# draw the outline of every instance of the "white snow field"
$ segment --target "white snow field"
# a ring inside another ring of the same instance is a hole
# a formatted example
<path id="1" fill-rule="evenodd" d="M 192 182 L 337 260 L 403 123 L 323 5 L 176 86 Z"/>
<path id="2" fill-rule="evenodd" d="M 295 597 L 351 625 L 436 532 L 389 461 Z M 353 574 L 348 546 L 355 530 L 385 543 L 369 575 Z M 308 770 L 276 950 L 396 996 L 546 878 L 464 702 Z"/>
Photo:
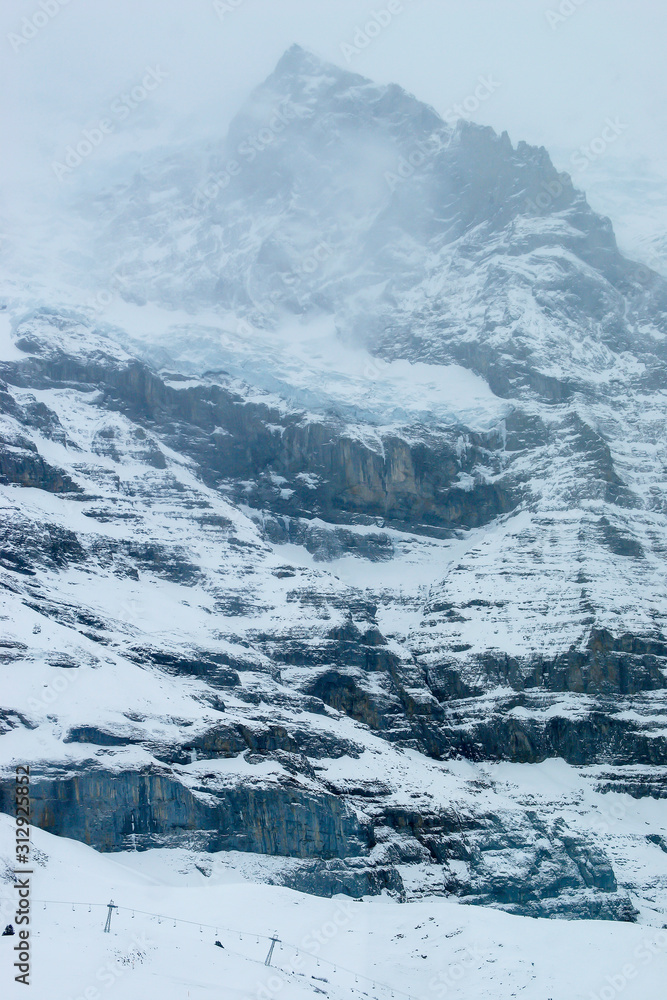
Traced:
<path id="1" fill-rule="evenodd" d="M 12 951 L 16 937 L 0 938 L 3 983 L 11 983 L 6 997 L 30 996 L 45 1000 L 108 1000 L 238 998 L 381 1000 L 392 997 L 429 998 L 556 1000 L 656 1000 L 663 995 L 667 966 L 667 931 L 656 927 L 601 921 L 532 920 L 436 897 L 402 904 L 383 896 L 356 901 L 342 895 L 324 899 L 250 881 L 256 858 L 237 854 L 238 866 L 234 874 L 215 855 L 209 878 L 197 870 L 187 852 L 167 849 L 103 855 L 82 844 L 34 830 L 32 845 L 31 973 L 29 990 L 11 981 Z M 3 867 L 12 868 L 13 823 L 2 815 L 0 829 Z M 16 900 L 11 881 L 2 881 L 2 921 L 11 920 Z M 109 901 L 116 903 L 110 934 L 103 933 Z M 274 933 L 278 936 L 270 968 L 264 964 Z"/>
<path id="2" fill-rule="evenodd" d="M 645 180 L 657 226 L 631 219 L 624 186 L 615 190 L 641 264 L 620 257 L 609 220 L 596 216 L 541 150 L 468 122 L 453 127 L 408 94 L 326 65 L 295 45 L 236 118 L 227 140 L 176 142 L 84 172 L 37 228 L 3 227 L 0 252 L 0 647 L 0 806 L 13 810 L 15 765 L 31 762 L 34 823 L 31 856 L 30 986 L 15 980 L 18 936 L 0 937 L 1 999 L 122 1000 L 320 1000 L 664 1000 L 667 977 L 667 578 L 667 284 L 645 264 L 664 270 L 659 193 Z M 13 819 L 0 813 L 0 928 L 14 921 L 18 899 Z M 280 106 L 292 122 L 223 184 L 220 169 Z M 287 815 L 337 827 L 328 842 L 280 827 Z M 386 178 L 426 143 L 430 154 L 405 185 Z M 135 799 L 156 775 L 165 785 L 143 817 Z M 252 822 L 246 804 L 255 796 L 270 805 Z"/>

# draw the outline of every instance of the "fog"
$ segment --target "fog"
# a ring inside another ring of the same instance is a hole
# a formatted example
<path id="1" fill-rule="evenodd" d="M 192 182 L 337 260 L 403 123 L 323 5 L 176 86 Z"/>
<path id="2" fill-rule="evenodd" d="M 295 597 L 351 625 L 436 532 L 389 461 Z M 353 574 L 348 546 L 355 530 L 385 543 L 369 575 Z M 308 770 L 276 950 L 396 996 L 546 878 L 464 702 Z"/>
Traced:
<path id="1" fill-rule="evenodd" d="M 608 117 L 625 126 L 605 158 L 645 161 L 657 170 L 665 160 L 664 39 L 667 33 L 667 10 L 655 0 L 392 0 L 217 0 L 138 0 L 42 0 L 4 0 L 0 17 L 4 53 L 0 68 L 3 110 L 3 180 L 5 185 L 50 184 L 52 158 L 90 122 L 98 118 L 123 91 L 137 85 L 148 67 L 159 66 L 167 76 L 144 108 L 127 123 L 135 142 L 194 134 L 219 135 L 249 90 L 269 73 L 285 48 L 295 41 L 327 59 L 382 82 L 396 81 L 442 113 L 467 99 L 475 120 L 509 132 L 514 143 L 520 139 L 546 146 L 566 168 L 575 151 L 599 138 Z M 492 97 L 476 106 L 473 97 L 481 75 L 497 81 Z M 124 143 L 120 130 L 104 151 L 110 154 Z"/>

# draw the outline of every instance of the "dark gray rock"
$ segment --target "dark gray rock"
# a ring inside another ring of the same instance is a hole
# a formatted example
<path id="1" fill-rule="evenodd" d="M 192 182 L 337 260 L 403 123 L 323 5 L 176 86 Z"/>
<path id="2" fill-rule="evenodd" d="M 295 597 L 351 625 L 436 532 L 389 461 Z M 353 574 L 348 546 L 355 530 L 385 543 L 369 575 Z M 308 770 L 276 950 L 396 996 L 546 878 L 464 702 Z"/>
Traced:
<path id="1" fill-rule="evenodd" d="M 154 846 L 190 846 L 211 851 L 234 850 L 302 858 L 341 858 L 368 853 L 370 831 L 339 798 L 329 794 L 315 794 L 295 785 L 290 787 L 250 785 L 216 789 L 215 782 L 191 791 L 168 771 L 136 771 L 115 773 L 95 768 L 92 764 L 84 772 L 45 778 L 36 773 L 31 782 L 31 806 L 34 825 L 53 833 L 78 839 L 104 852 L 131 847 L 145 849 Z M 13 792 L 8 781 L 1 787 L 0 810 L 9 811 Z"/>

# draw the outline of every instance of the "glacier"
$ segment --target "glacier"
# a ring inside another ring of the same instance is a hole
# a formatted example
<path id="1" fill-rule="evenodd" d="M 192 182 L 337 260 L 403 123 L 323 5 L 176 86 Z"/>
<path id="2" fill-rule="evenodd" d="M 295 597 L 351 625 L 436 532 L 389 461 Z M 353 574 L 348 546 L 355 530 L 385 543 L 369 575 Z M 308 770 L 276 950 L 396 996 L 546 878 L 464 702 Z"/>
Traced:
<path id="1" fill-rule="evenodd" d="M 468 122 L 450 123 L 397 86 L 379 86 L 293 46 L 253 94 L 218 144 L 182 143 L 106 163 L 70 187 L 61 208 L 70 229 L 32 282 L 25 277 L 26 256 L 5 248 L 0 289 L 0 466 L 3 700 L 0 810 L 10 813 L 14 762 L 30 760 L 36 841 L 45 852 L 70 851 L 84 870 L 155 865 L 170 886 L 175 865 L 186 866 L 190 888 L 254 880 L 256 899 L 315 909 L 343 893 L 384 914 L 390 902 L 470 926 L 469 903 L 484 908 L 484 927 L 500 941 L 510 920 L 541 917 L 583 921 L 582 941 L 615 923 L 603 941 L 661 928 L 667 919 L 667 792 L 667 533 L 667 281 L 619 252 L 612 227 L 540 150 Z"/>

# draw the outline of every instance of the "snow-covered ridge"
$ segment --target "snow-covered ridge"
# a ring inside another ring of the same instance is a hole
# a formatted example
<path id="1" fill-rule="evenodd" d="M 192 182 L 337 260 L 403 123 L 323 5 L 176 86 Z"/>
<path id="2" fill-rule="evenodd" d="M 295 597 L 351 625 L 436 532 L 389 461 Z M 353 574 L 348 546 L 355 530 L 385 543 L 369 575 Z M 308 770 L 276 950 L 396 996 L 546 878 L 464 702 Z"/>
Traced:
<path id="1" fill-rule="evenodd" d="M 128 178 L 124 163 L 97 178 L 94 242 L 81 217 L 72 232 L 81 244 L 51 294 L 13 285 L 2 314 L 0 495 L 4 532 L 0 556 L 7 701 L 0 717 L 6 765 L 0 789 L 6 796 L 15 760 L 34 761 L 34 822 L 107 850 L 188 850 L 206 872 L 242 871 L 313 894 L 382 895 L 410 901 L 443 894 L 524 914 L 663 923 L 667 904 L 663 877 L 667 661 L 665 381 L 666 284 L 620 255 L 611 228 L 553 168 L 546 153 L 472 125 L 449 126 L 398 87 L 376 87 L 295 49 L 257 91 L 217 149 L 156 150 Z"/>

